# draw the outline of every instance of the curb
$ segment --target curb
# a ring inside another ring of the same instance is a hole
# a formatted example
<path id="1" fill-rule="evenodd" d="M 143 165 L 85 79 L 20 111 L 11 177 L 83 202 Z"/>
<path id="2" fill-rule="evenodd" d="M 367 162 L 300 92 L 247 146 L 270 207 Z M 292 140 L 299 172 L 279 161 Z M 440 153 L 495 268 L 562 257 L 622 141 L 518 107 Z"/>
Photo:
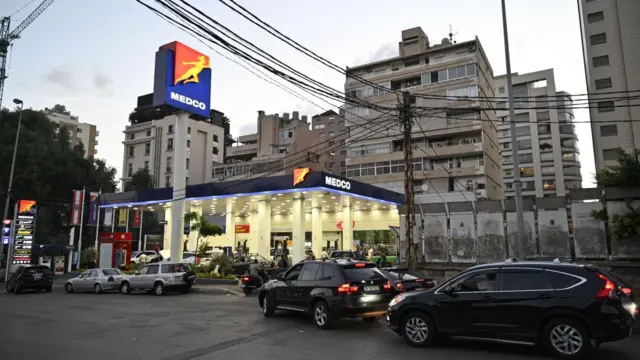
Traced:
<path id="1" fill-rule="evenodd" d="M 214 279 L 200 278 L 196 278 L 196 284 L 203 285 L 238 285 L 239 281 L 238 279 Z"/>
<path id="2" fill-rule="evenodd" d="M 212 293 L 230 295 L 241 296 L 245 297 L 244 293 L 239 292 L 232 290 L 220 287 L 212 286 L 195 286 L 191 288 L 191 292 L 204 293 Z"/>

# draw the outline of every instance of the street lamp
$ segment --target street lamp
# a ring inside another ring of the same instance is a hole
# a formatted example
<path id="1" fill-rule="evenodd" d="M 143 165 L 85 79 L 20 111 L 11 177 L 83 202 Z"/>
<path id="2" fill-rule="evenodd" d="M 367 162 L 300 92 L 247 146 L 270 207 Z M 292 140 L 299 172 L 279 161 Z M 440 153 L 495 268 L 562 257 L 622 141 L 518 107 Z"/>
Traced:
<path id="1" fill-rule="evenodd" d="M 23 109 L 24 105 L 22 100 L 16 98 L 13 100 L 14 104 L 19 105 L 20 109 L 18 120 L 16 136 L 14 146 L 11 165 L 6 197 L 3 216 L 3 220 L 7 218 L 9 209 L 10 200 L 12 189 L 12 185 L 14 174 L 15 164 L 19 139 Z M 6 266 L 8 270 L 10 265 L 8 257 Z"/>

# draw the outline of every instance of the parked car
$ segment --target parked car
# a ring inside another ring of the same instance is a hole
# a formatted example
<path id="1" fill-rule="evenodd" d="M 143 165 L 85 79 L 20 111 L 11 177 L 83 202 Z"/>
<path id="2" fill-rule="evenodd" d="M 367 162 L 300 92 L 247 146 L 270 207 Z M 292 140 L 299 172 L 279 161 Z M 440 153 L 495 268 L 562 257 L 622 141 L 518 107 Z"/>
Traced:
<path id="1" fill-rule="evenodd" d="M 256 259 L 262 265 L 264 269 L 269 270 L 274 267 L 274 262 L 258 254 L 249 254 L 241 258 L 239 257 L 234 258 L 233 271 L 233 275 L 240 276 L 249 273 L 249 267 L 252 262 Z"/>
<path id="2" fill-rule="evenodd" d="M 429 289 L 434 287 L 436 283 L 435 280 L 421 277 L 417 272 L 411 272 L 408 268 L 398 267 L 389 267 L 380 269 L 385 276 L 389 279 L 395 295 L 408 291 L 423 290 Z"/>
<path id="3" fill-rule="evenodd" d="M 144 254 L 146 257 L 147 261 L 152 258 L 156 256 L 156 252 L 151 250 L 146 250 L 142 251 L 135 251 L 132 253 L 130 261 L 135 264 L 139 264 L 142 257 Z"/>
<path id="4" fill-rule="evenodd" d="M 271 317 L 279 310 L 311 314 L 316 326 L 322 329 L 330 327 L 335 320 L 341 318 L 361 318 L 368 322 L 375 322 L 384 314 L 392 297 L 391 286 L 389 282 L 379 270 L 371 263 L 347 260 L 306 260 L 296 264 L 284 273 L 279 274 L 277 278 L 266 283 L 259 293 L 259 304 L 262 308 L 264 316 Z"/>
<path id="5" fill-rule="evenodd" d="M 617 277 L 598 267 L 558 261 L 510 261 L 474 266 L 428 291 L 407 293 L 396 296 L 389 305 L 387 319 L 389 327 L 401 335 L 410 346 L 425 347 L 432 345 L 437 335 L 454 335 L 543 345 L 553 356 L 564 359 L 581 358 L 591 350 L 592 342 L 596 344 L 620 340 L 630 336 L 633 323 L 638 311 L 631 295 L 625 295 L 624 285 L 617 281 Z"/>
<path id="6" fill-rule="evenodd" d="M 99 269 L 91 269 L 86 271 L 74 278 L 68 280 L 65 284 L 65 290 L 67 293 L 82 292 L 93 292 L 97 294 L 107 291 L 119 290 L 122 279 L 125 275 L 121 270 L 114 268 L 101 268 Z"/>
<path id="7" fill-rule="evenodd" d="M 196 279 L 196 274 L 191 269 L 187 263 L 181 262 L 172 263 L 170 262 L 164 262 L 145 265 L 132 275 L 125 276 L 121 281 L 120 290 L 121 294 L 129 294 L 134 290 L 144 290 L 148 292 L 155 292 L 156 295 L 162 296 L 168 291 L 177 290 L 183 293 L 188 293 Z"/>
<path id="8" fill-rule="evenodd" d="M 16 295 L 26 290 L 34 290 L 38 291 L 45 290 L 48 292 L 52 292 L 54 273 L 49 267 L 38 265 L 33 266 L 19 266 L 15 272 L 11 274 L 9 278 L 6 282 L 6 291 L 15 293 Z"/>

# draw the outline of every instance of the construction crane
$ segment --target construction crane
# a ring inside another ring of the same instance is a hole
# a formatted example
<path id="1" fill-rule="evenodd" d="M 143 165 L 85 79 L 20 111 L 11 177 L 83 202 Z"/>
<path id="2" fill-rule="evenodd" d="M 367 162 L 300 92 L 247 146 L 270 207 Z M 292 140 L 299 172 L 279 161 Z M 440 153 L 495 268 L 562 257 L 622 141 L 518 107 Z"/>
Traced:
<path id="1" fill-rule="evenodd" d="M 20 38 L 20 34 L 44 11 L 56 0 L 43 0 L 37 8 L 32 11 L 12 32 L 10 28 L 11 17 L 3 17 L 0 21 L 0 110 L 2 107 L 2 103 L 4 87 L 4 83 L 7 77 L 7 57 L 13 40 Z"/>

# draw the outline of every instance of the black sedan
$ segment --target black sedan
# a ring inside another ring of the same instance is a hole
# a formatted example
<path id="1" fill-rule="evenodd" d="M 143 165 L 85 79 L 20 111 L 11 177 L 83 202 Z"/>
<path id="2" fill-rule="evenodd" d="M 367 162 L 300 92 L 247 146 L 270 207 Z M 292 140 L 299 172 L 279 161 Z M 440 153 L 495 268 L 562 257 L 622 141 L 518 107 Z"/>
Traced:
<path id="1" fill-rule="evenodd" d="M 249 254 L 242 257 L 237 257 L 234 259 L 233 270 L 233 274 L 237 276 L 245 275 L 249 273 L 249 267 L 253 262 L 256 258 L 260 264 L 262 264 L 263 268 L 268 271 L 274 268 L 275 266 L 274 262 L 260 255 L 256 254 Z"/>
<path id="2" fill-rule="evenodd" d="M 54 274 L 51 269 L 45 266 L 20 266 L 9 278 L 6 284 L 6 291 L 18 294 L 25 290 L 34 290 L 38 291 L 45 290 L 48 292 L 52 291 L 53 280 Z"/>
<path id="3" fill-rule="evenodd" d="M 382 273 L 389 279 L 394 293 L 397 294 L 409 291 L 429 289 L 435 287 L 436 281 L 432 279 L 428 279 L 422 278 L 418 272 L 413 272 L 406 268 L 398 267 L 381 268 Z"/>

